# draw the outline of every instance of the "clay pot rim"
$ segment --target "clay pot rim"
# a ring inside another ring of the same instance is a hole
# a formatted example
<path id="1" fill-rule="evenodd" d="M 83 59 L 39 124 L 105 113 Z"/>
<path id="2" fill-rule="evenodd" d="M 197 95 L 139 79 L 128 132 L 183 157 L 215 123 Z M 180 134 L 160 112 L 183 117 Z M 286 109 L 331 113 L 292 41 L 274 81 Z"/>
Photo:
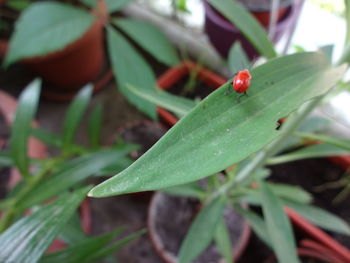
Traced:
<path id="1" fill-rule="evenodd" d="M 153 246 L 164 262 L 169 263 L 177 263 L 177 257 L 174 257 L 171 253 L 167 251 L 163 248 L 162 243 L 156 231 L 153 218 L 155 217 L 156 213 L 155 204 L 161 196 L 167 194 L 160 192 L 156 192 L 152 197 L 151 201 L 148 208 L 147 222 L 147 226 L 150 239 Z M 242 217 L 243 223 L 243 229 L 242 234 L 240 237 L 238 245 L 235 250 L 233 255 L 234 261 L 238 260 L 244 251 L 248 244 L 249 239 L 251 234 L 251 229 L 249 224 L 246 219 Z M 223 259 L 221 259 L 219 263 L 223 263 Z"/>
<path id="2" fill-rule="evenodd" d="M 210 4 L 205 1 L 203 1 L 206 16 L 208 16 L 216 25 L 234 33 L 236 33 L 240 32 L 240 30 L 236 28 L 233 24 L 226 20 L 222 17 L 216 14 L 214 8 L 210 6 Z M 288 6 L 286 12 L 281 19 L 277 23 L 276 27 L 279 28 L 283 28 L 284 27 L 290 22 L 288 18 L 295 15 L 296 11 L 295 5 L 290 5 L 292 6 Z"/>

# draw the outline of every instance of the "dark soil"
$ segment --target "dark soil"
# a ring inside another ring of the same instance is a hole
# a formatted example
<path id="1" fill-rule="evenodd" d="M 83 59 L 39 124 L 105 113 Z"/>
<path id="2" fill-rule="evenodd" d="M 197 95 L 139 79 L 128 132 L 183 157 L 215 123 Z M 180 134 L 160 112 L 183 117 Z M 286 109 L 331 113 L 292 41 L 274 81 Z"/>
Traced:
<path id="1" fill-rule="evenodd" d="M 1 113 L 0 114 L 0 150 L 4 150 L 8 148 L 8 141 L 10 133 L 10 129 L 9 128 L 5 122 L 5 120 Z M 7 191 L 7 183 L 10 177 L 10 169 L 8 168 L 0 167 L 0 199 L 1 199 L 5 198 Z"/>
<path id="2" fill-rule="evenodd" d="M 162 194 L 158 197 L 159 199 L 154 204 L 155 214 L 157 215 L 155 219 L 155 228 L 160 238 L 164 243 L 165 249 L 175 255 L 177 255 L 183 240 L 200 208 L 200 205 L 198 201 L 193 199 Z M 231 240 L 234 251 L 237 246 L 242 235 L 244 230 L 242 217 L 238 214 L 230 206 L 226 206 L 224 214 L 225 220 L 230 232 Z M 219 262 L 221 257 L 219 252 L 215 245 L 211 244 L 209 247 L 200 257 L 193 261 L 193 263 L 208 263 Z"/>

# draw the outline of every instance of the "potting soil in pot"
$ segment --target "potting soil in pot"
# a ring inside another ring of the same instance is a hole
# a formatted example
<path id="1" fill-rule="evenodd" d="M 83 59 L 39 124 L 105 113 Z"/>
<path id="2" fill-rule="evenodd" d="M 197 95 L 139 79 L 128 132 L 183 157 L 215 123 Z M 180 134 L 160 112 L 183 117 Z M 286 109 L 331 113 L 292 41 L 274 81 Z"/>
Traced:
<path id="1" fill-rule="evenodd" d="M 164 249 L 171 252 L 175 255 L 177 255 L 183 240 L 200 208 L 200 205 L 198 201 L 194 199 L 174 196 L 162 194 L 160 199 L 156 204 L 155 210 L 157 215 L 155 218 L 155 229 L 158 234 L 160 239 L 164 242 Z M 225 210 L 225 220 L 230 232 L 231 239 L 233 247 L 233 251 L 237 247 L 239 240 L 243 233 L 244 229 L 244 222 L 241 216 L 234 211 L 231 207 L 227 206 Z M 201 256 L 192 262 L 197 263 L 216 263 L 220 261 L 221 256 L 218 250 L 212 243 L 209 247 Z"/>

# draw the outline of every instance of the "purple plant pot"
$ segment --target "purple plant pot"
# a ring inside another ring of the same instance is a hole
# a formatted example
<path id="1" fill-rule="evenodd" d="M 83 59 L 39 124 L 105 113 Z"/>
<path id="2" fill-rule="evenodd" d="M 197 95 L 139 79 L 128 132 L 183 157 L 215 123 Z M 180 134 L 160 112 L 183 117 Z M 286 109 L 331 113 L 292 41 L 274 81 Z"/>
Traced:
<path id="1" fill-rule="evenodd" d="M 203 1 L 205 10 L 205 31 L 208 36 L 210 41 L 215 48 L 223 57 L 227 58 L 229 50 L 232 45 L 235 41 L 239 41 L 244 49 L 248 57 L 252 60 L 259 56 L 259 52 L 251 45 L 248 39 L 231 23 L 224 18 L 209 4 L 205 1 Z M 282 36 L 284 32 L 288 31 L 292 26 L 299 15 L 302 4 L 300 3 L 303 1 L 298 1 L 298 4 L 295 4 L 289 7 L 284 16 L 277 24 L 276 29 L 275 35 L 273 37 L 273 42 L 276 43 Z"/>

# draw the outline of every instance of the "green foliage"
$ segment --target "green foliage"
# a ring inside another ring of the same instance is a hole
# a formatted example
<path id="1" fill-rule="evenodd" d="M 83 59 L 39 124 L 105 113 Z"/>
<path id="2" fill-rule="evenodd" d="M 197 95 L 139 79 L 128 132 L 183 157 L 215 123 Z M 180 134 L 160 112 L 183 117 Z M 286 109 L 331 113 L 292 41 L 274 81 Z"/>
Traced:
<path id="1" fill-rule="evenodd" d="M 271 41 L 269 40 L 267 35 L 265 31 L 255 18 L 246 10 L 241 5 L 241 4 L 235 1 L 225 0 L 209 0 L 208 2 L 223 15 L 237 27 L 260 53 L 263 56 L 270 58 L 276 57 L 276 52 Z"/>
<path id="2" fill-rule="evenodd" d="M 116 176 L 95 187 L 88 195 L 100 197 L 132 192 L 158 189 L 194 181 L 220 171 L 232 164 L 241 161 L 277 137 L 280 133 L 275 129 L 278 119 L 289 114 L 304 102 L 327 91 L 340 77 L 345 68 L 334 68 L 330 69 L 324 57 L 316 53 L 301 53 L 272 60 L 250 71 L 253 79 L 249 92 L 249 96 L 238 101 L 236 94 L 226 95 L 229 82 L 218 89 L 202 101 L 167 133 L 159 142 L 131 166 Z"/>
<path id="3" fill-rule="evenodd" d="M 112 21 L 114 25 L 121 29 L 139 45 L 158 60 L 163 63 L 169 66 L 173 66 L 179 63 L 179 60 L 177 56 L 176 51 L 169 41 L 159 29 L 150 24 L 139 21 L 128 19 L 116 19 Z"/>
<path id="4" fill-rule="evenodd" d="M 39 98 L 41 81 L 37 79 L 31 82 L 20 96 L 15 120 L 13 124 L 13 132 L 11 133 L 10 144 L 13 161 L 21 173 L 22 176 L 28 178 L 29 174 L 28 167 L 29 163 L 29 159 L 27 155 L 28 141 L 31 129 L 31 123 L 36 112 Z"/>
<path id="5" fill-rule="evenodd" d="M 22 14 L 16 25 L 16 29 L 14 35 L 11 37 L 9 49 L 5 59 L 5 65 L 8 65 L 20 59 L 38 56 L 42 56 L 55 51 L 62 49 L 82 36 L 86 32 L 93 22 L 94 19 L 92 15 L 82 10 L 78 9 L 66 4 L 55 2 L 39 2 L 37 3 L 32 3 Z"/>
<path id="6" fill-rule="evenodd" d="M 213 238 L 215 234 L 216 228 L 222 216 L 226 200 L 223 198 L 218 198 L 210 203 L 204 206 L 199 213 L 192 224 L 181 246 L 179 253 L 179 263 L 189 263 L 204 251 L 205 248 L 209 245 Z"/>
<path id="7" fill-rule="evenodd" d="M 228 66 L 232 74 L 236 74 L 239 71 L 245 69 L 249 69 L 250 65 L 249 60 L 244 51 L 242 47 L 240 42 L 235 42 L 231 47 L 229 52 L 228 59 Z"/>
<path id="8" fill-rule="evenodd" d="M 146 90 L 150 90 L 155 89 L 156 81 L 154 74 L 151 69 L 142 57 L 137 52 L 133 47 L 122 35 L 112 28 L 108 26 L 107 31 L 107 41 L 113 72 L 117 80 L 119 89 L 126 97 L 134 105 L 153 119 L 157 119 L 156 110 L 154 104 L 139 98 L 130 93 L 126 87 L 130 85 L 136 86 Z"/>
<path id="9" fill-rule="evenodd" d="M 0 235 L 0 245 L 1 243 L 0 258 L 1 262 L 8 263 L 16 262 L 31 263 L 37 262 L 41 256 L 50 245 L 53 240 L 67 221 L 72 215 L 75 210 L 86 195 L 87 192 L 90 187 L 86 187 L 69 194 L 65 194 L 50 204 L 42 207 L 28 216 L 21 219 Z"/>
<path id="10" fill-rule="evenodd" d="M 136 0 L 117 0 L 119 1 L 113 0 L 106 0 L 106 2 L 107 8 L 110 13 L 115 12 L 121 9 L 125 6 L 134 1 Z M 80 1 L 91 8 L 95 8 L 97 3 L 97 1 L 95 0 L 80 0 Z"/>

